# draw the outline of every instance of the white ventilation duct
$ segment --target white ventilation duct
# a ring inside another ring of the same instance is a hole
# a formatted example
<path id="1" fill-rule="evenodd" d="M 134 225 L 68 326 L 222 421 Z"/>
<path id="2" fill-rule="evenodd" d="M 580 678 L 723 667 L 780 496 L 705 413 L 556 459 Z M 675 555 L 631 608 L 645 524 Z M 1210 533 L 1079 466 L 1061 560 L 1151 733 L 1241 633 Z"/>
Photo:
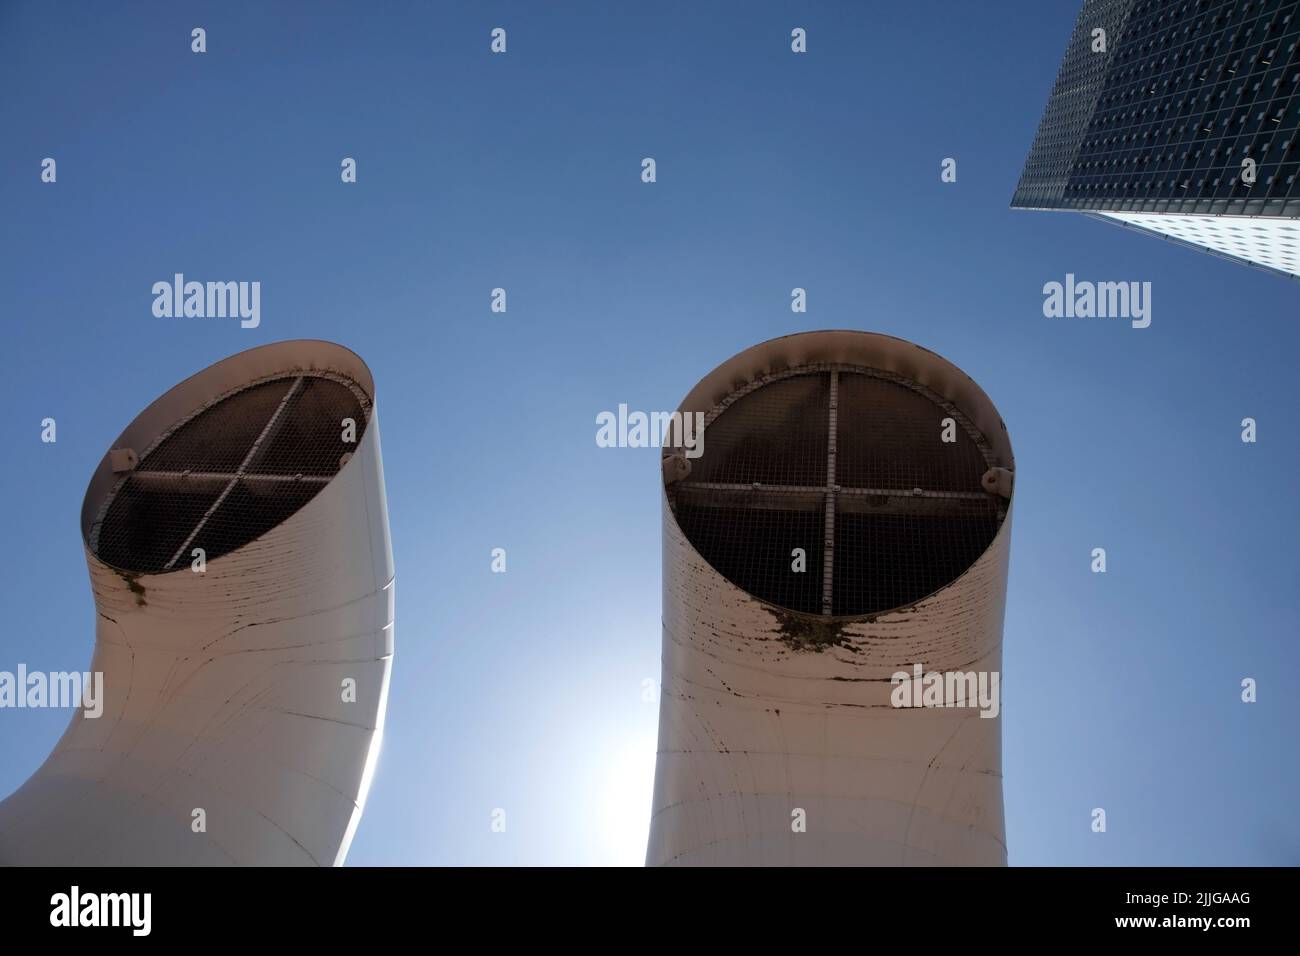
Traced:
<path id="1" fill-rule="evenodd" d="M 103 715 L 93 719 L 79 709 L 46 763 L 0 806 L 0 863 L 37 865 L 342 864 L 358 823 L 379 752 L 393 648 L 393 570 L 372 375 L 348 349 L 321 341 L 289 341 L 260 347 L 221 361 L 171 389 L 136 418 L 104 457 L 89 484 L 81 519 L 96 611 L 96 641 L 90 670 L 103 673 Z"/>
<path id="2" fill-rule="evenodd" d="M 989 398 L 967 375 L 934 353 L 899 339 L 851 330 L 791 335 L 753 347 L 713 370 L 683 401 L 680 412 L 705 414 L 703 455 L 693 458 L 681 447 L 665 450 L 663 514 L 663 657 L 658 752 L 647 863 L 651 865 L 1005 865 L 1006 857 L 1002 801 L 1000 717 L 981 717 L 979 706 L 898 708 L 890 701 L 897 672 L 999 673 L 1010 538 L 1013 456 L 1005 427 Z"/>

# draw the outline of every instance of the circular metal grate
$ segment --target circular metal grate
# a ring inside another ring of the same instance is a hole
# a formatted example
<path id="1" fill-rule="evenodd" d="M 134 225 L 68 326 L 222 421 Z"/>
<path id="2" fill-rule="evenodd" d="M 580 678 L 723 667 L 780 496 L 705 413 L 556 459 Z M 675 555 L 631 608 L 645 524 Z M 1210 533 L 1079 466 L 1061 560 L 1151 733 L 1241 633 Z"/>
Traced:
<path id="1" fill-rule="evenodd" d="M 138 574 L 160 573 L 191 566 L 193 549 L 201 547 L 208 561 L 237 549 L 274 528 L 312 499 L 339 470 L 347 454 L 356 450 L 368 419 L 370 400 L 356 383 L 333 373 L 307 372 L 287 374 L 256 382 L 219 397 L 172 427 L 141 455 L 137 467 L 123 475 L 106 498 L 88 537 L 94 555 L 116 568 Z M 354 423 L 354 435 L 346 435 L 348 418 Z"/>
<path id="2" fill-rule="evenodd" d="M 707 415 L 702 453 L 684 479 L 668 485 L 669 502 L 681 530 L 699 553 L 721 574 L 754 597 L 789 610 L 811 614 L 862 616 L 912 604 L 955 580 L 989 547 L 1005 515 L 1005 500 L 982 489 L 981 478 L 997 462 L 983 436 L 960 411 L 938 395 L 893 373 L 854 366 L 820 365 L 793 369 L 751 384 L 730 395 Z M 794 549 L 803 549 L 805 570 L 795 570 Z"/>

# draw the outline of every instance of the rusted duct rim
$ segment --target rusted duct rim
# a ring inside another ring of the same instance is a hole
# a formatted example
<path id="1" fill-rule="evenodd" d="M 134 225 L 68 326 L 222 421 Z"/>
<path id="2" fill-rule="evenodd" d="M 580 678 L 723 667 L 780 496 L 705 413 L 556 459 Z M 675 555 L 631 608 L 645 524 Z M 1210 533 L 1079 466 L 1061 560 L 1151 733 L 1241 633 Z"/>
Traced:
<path id="1" fill-rule="evenodd" d="M 895 375 L 930 392 L 955 408 L 982 435 L 994 473 L 984 475 L 983 488 L 1005 499 L 1004 517 L 1009 515 L 1014 488 L 1015 459 L 1006 425 L 989 396 L 969 375 L 947 359 L 927 349 L 897 337 L 858 330 L 827 330 L 790 334 L 754 345 L 716 367 L 687 394 L 677 410 L 683 415 L 701 413 L 709 423 L 720 414 L 727 399 L 807 367 L 844 367 L 872 369 Z M 891 609 L 865 614 L 833 615 L 801 614 L 812 620 L 846 622 L 875 618 Z M 974 562 L 936 591 L 901 606 L 919 603 L 956 585 L 974 567 Z M 1010 521 L 1003 519 L 984 552 L 999 546 L 1010 532 Z M 666 467 L 662 504 L 670 520 L 677 524 L 677 516 L 667 500 L 671 470 Z M 664 447 L 664 459 L 680 454 L 680 445 Z M 780 608 L 782 614 L 800 616 L 801 612 Z M 762 599 L 749 593 L 749 597 L 767 605 Z"/>
<path id="2" fill-rule="evenodd" d="M 88 548 L 92 525 L 99 516 L 105 500 L 121 477 L 113 468 L 112 449 L 133 448 L 142 457 L 161 439 L 184 424 L 186 420 L 222 397 L 256 382 L 296 372 L 336 374 L 357 385 L 364 393 L 371 408 L 375 399 L 375 385 L 372 373 L 361 358 L 344 346 L 322 340 L 289 340 L 248 349 L 215 363 L 174 386 L 139 413 L 112 444 L 99 463 L 88 484 L 81 511 L 81 531 Z"/>

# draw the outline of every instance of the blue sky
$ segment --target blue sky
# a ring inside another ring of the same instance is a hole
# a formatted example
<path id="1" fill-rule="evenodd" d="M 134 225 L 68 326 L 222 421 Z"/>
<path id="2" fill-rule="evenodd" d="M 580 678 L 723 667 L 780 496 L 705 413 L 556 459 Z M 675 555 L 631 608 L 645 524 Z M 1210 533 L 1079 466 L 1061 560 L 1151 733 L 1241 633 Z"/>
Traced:
<path id="1" fill-rule="evenodd" d="M 233 352 L 283 338 L 331 338 L 359 352 L 376 375 L 397 573 L 397 649 L 384 750 L 350 864 L 581 864 L 641 861 L 657 718 L 641 682 L 659 673 L 660 529 L 657 451 L 596 447 L 595 414 L 619 406 L 670 410 L 702 375 L 746 345 L 797 330 L 856 327 L 908 338 L 942 354 L 982 383 L 1010 427 L 1019 466 L 1002 684 L 1007 831 L 1011 864 L 1279 864 L 1300 862 L 1297 750 L 1297 436 L 1293 387 L 1300 285 L 1077 215 L 1007 208 L 1078 10 L 1075 0 L 968 3 L 466 3 L 64 5 L 0 2 L 0 310 L 10 357 L 0 387 L 10 424 L 0 494 L 9 504 L 0 570 L 0 668 L 81 669 L 89 662 L 94 622 L 77 521 L 86 482 L 109 442 L 144 405 L 180 379 Z M 178 271 L 198 279 L 261 281 L 262 324 L 153 317 L 151 286 Z M 1044 318 L 1042 286 L 1070 272 L 1083 279 L 1152 282 L 1153 324 Z M 27 778 L 62 734 L 67 712 L 0 711 L 0 795 Z M 489 54 L 489 30 L 508 30 L 508 53 Z M 1259 703 L 1239 702 L 1243 676 L 1259 680 Z M 1089 573 L 1092 548 L 1108 549 L 1108 574 Z M 40 419 L 57 418 L 58 443 L 40 443 Z M 490 573 L 491 548 L 508 549 L 508 573 Z M 1258 444 L 1239 441 L 1244 416 L 1259 420 Z M 808 54 L 789 51 L 793 26 L 808 30 Z M 340 183 L 342 157 L 357 158 L 358 183 Z M 489 311 L 491 288 L 507 288 L 508 313 Z M 192 27 L 207 29 L 208 53 L 190 53 Z M 39 182 L 45 156 L 58 159 L 58 183 Z M 1107 808 L 1108 833 L 1091 833 L 1089 812 Z M 794 286 L 808 289 L 808 313 L 790 312 Z M 943 158 L 957 158 L 958 182 L 939 182 Z M 489 831 L 494 807 L 508 810 L 507 833 Z M 640 182 L 644 156 L 656 158 L 658 182 Z"/>

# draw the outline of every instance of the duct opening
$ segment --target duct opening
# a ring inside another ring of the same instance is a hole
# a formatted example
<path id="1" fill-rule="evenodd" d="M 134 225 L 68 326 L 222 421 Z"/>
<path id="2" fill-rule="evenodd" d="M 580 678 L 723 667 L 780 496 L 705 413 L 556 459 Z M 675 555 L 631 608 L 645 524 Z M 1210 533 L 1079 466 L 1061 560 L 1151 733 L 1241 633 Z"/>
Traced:
<path id="1" fill-rule="evenodd" d="M 348 454 L 357 449 L 369 417 L 370 399 L 356 382 L 333 372 L 307 371 L 281 374 L 246 385 L 221 395 L 170 427 L 140 455 L 138 465 L 114 482 L 87 534 L 90 551 L 107 564 L 134 574 L 155 574 L 190 567 L 194 548 L 202 549 L 207 561 L 241 548 L 283 522 L 313 498 L 341 468 Z"/>
<path id="2" fill-rule="evenodd" d="M 820 364 L 789 369 L 743 386 L 707 413 L 703 452 L 684 479 L 667 484 L 668 502 L 684 535 L 716 571 L 757 599 L 793 612 L 861 617 L 913 604 L 959 578 L 991 544 L 1005 516 L 1006 500 L 982 487 L 984 472 L 1000 463 L 983 435 L 953 404 L 932 391 L 895 373 L 860 366 Z"/>

